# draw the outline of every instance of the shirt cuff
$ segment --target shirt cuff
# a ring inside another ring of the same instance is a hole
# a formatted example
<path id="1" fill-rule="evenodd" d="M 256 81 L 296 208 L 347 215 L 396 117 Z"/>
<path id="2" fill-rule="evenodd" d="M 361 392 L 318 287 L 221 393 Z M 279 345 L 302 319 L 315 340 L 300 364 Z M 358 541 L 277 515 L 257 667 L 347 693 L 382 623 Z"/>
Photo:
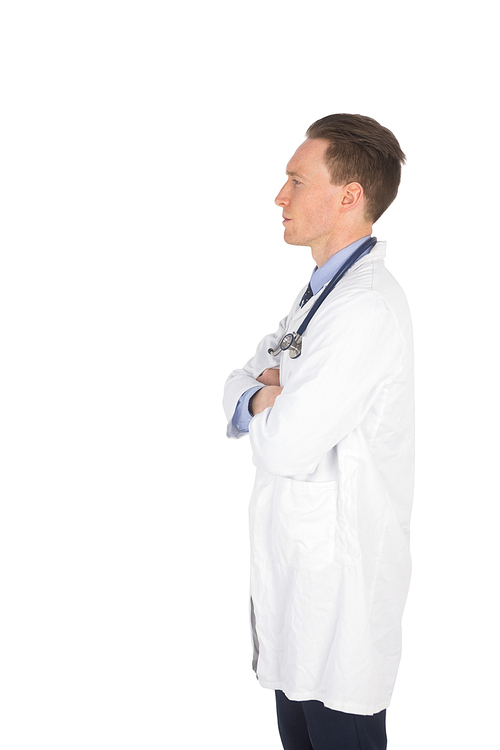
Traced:
<path id="1" fill-rule="evenodd" d="M 237 404 L 232 420 L 232 424 L 241 432 L 249 433 L 249 426 L 250 422 L 253 417 L 249 411 L 249 403 L 252 396 L 264 386 L 258 386 L 249 389 L 241 396 Z"/>

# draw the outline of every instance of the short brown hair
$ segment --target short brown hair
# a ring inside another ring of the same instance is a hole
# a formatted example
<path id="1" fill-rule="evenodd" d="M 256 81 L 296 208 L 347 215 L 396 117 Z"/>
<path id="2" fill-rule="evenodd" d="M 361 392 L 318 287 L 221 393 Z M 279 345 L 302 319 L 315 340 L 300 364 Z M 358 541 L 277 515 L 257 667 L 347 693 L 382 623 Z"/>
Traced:
<path id="1" fill-rule="evenodd" d="M 336 185 L 344 185 L 350 182 L 358 182 L 363 186 L 367 207 L 367 217 L 375 223 L 396 197 L 401 177 L 401 165 L 405 163 L 406 157 L 393 133 L 373 119 L 364 115 L 334 114 L 318 120 L 309 127 L 305 136 L 312 139 L 327 139 L 330 144 L 325 155 L 326 162 L 330 171 L 332 183 Z"/>

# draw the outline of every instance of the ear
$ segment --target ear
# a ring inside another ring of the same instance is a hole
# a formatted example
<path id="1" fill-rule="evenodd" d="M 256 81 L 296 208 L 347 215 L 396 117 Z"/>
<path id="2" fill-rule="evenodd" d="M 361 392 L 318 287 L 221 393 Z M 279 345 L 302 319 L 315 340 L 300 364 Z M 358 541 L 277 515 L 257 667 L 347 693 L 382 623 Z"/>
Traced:
<path id="1" fill-rule="evenodd" d="M 363 187 L 358 182 L 353 182 L 344 186 L 343 189 L 341 201 L 341 210 L 345 211 L 349 211 L 361 205 L 364 198 L 364 194 Z"/>

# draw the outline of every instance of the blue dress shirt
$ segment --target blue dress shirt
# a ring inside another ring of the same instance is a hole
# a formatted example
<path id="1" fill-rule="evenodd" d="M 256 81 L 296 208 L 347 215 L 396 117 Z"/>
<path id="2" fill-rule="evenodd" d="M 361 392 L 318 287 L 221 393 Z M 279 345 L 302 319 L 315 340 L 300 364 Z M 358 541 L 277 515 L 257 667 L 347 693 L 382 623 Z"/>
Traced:
<path id="1" fill-rule="evenodd" d="M 316 266 L 309 281 L 314 297 L 329 282 L 344 263 L 361 245 L 370 236 L 366 236 L 358 240 L 332 255 L 324 265 L 319 268 Z M 249 402 L 253 395 L 264 386 L 259 385 L 249 389 L 241 396 L 236 407 L 232 420 L 235 427 L 242 432 L 248 432 L 250 423 L 253 416 L 249 410 Z M 371 250 L 367 250 L 359 258 L 363 257 Z"/>

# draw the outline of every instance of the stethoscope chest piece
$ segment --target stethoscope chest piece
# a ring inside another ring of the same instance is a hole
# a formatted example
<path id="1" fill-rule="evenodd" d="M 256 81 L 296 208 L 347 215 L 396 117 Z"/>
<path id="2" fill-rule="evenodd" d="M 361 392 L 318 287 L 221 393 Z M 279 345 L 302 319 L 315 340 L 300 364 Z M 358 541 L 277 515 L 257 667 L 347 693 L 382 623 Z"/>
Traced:
<path id="1" fill-rule="evenodd" d="M 276 357 L 281 351 L 288 351 L 290 358 L 293 359 L 300 357 L 302 346 L 302 336 L 294 332 L 285 334 L 274 351 L 272 348 L 268 349 L 268 353 Z"/>

